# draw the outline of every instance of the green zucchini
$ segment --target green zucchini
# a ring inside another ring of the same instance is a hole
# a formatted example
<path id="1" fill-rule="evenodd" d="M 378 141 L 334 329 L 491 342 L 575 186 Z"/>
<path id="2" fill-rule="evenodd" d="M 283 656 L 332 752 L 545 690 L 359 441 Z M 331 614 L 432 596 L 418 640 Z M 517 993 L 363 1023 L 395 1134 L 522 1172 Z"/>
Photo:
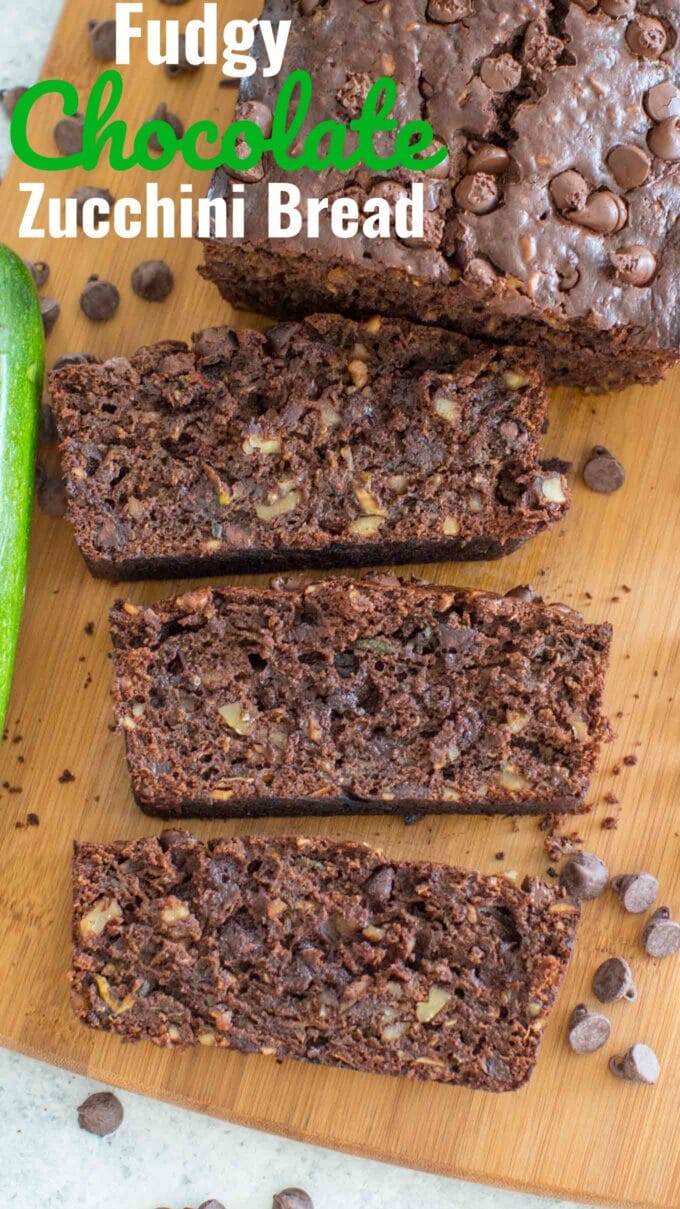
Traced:
<path id="1" fill-rule="evenodd" d="M 4 727 L 23 606 L 34 487 L 35 454 L 44 365 L 44 337 L 39 301 L 33 279 L 21 259 L 7 247 L 0 243 L 0 731 Z"/>

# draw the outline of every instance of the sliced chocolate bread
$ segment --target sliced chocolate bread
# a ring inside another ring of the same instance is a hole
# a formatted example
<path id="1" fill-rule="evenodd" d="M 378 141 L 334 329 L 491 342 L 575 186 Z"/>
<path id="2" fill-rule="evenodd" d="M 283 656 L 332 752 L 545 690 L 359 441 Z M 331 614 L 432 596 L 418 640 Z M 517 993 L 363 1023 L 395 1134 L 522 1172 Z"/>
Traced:
<path id="1" fill-rule="evenodd" d="M 114 578 L 170 577 L 226 572 L 499 557 L 563 516 L 570 500 L 562 464 L 540 462 L 540 442 L 546 426 L 546 399 L 536 358 L 525 350 L 484 348 L 452 333 L 379 318 L 360 324 L 332 316 L 315 316 L 303 322 L 282 324 L 266 333 L 218 328 L 195 334 L 192 347 L 167 341 L 103 364 L 71 365 L 53 371 L 50 380 L 66 478 L 69 510 L 79 545 L 93 574 Z"/>
<path id="2" fill-rule="evenodd" d="M 579 908 L 558 889 L 528 879 L 521 888 L 508 879 L 427 862 L 391 862 L 380 852 L 357 843 L 305 838 L 238 838 L 201 842 L 184 832 L 170 832 L 155 838 L 112 844 L 76 843 L 73 872 L 74 893 L 72 999 L 76 1014 L 87 1026 L 172 1048 L 200 1044 L 494 1091 L 516 1090 L 530 1078 L 546 1022 L 571 954 Z"/>
<path id="3" fill-rule="evenodd" d="M 340 577 L 301 586 L 203 588 L 146 607 L 120 602 L 112 610 L 117 718 L 124 732 L 134 795 L 144 811 L 166 817 L 199 815 L 213 817 L 407 812 L 411 811 L 513 813 L 577 810 L 584 797 L 607 726 L 600 710 L 611 626 L 589 624 L 567 606 L 418 583 L 406 583 L 387 575 L 355 580 Z"/>

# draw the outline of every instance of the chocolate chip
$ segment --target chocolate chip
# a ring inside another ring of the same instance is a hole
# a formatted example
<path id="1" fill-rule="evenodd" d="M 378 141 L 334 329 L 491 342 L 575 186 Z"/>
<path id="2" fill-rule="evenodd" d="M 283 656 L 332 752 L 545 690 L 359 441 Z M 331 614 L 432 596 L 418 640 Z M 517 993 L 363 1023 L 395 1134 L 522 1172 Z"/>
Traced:
<path id="1" fill-rule="evenodd" d="M 106 20 L 89 20 L 88 25 L 88 30 L 91 49 L 97 59 L 105 61 L 114 61 L 116 56 L 116 22 L 112 19 Z"/>
<path id="2" fill-rule="evenodd" d="M 44 286 L 49 278 L 50 270 L 49 263 L 42 261 L 33 262 L 25 259 L 24 263 L 31 274 L 35 283 L 36 288 L 40 289 Z"/>
<path id="3" fill-rule="evenodd" d="M 643 943 L 645 950 L 650 957 L 661 958 L 673 955 L 680 950 L 680 924 L 672 919 L 669 907 L 660 907 L 650 918 L 645 926 L 643 933 Z"/>
<path id="4" fill-rule="evenodd" d="M 164 122 L 170 126 L 178 139 L 181 139 L 184 133 L 184 125 L 179 116 L 169 111 L 166 102 L 161 102 L 147 121 L 160 121 Z M 161 152 L 162 148 L 158 133 L 153 133 L 148 140 L 148 146 L 154 151 Z"/>
<path id="5" fill-rule="evenodd" d="M 58 438 L 58 434 L 53 409 L 49 403 L 41 403 L 39 418 L 38 433 L 38 440 L 41 445 L 47 445 L 54 444 Z"/>
<path id="6" fill-rule="evenodd" d="M 645 96 L 645 107 L 648 114 L 654 122 L 659 123 L 673 117 L 680 117 L 680 89 L 669 81 L 664 81 L 651 88 Z"/>
<path id="7" fill-rule="evenodd" d="M 11 118 L 18 101 L 28 90 L 26 86 L 16 86 L 0 90 L 0 105 L 8 118 Z"/>
<path id="8" fill-rule="evenodd" d="M 91 1095 L 78 1107 L 78 1122 L 81 1129 L 99 1136 L 107 1136 L 116 1130 L 121 1125 L 123 1118 L 123 1108 L 119 1100 L 112 1092 L 99 1092 Z"/>
<path id="9" fill-rule="evenodd" d="M 57 300 L 50 298 L 40 298 L 40 310 L 45 336 L 48 337 L 51 333 L 59 317 L 61 308 Z"/>
<path id="10" fill-rule="evenodd" d="M 77 226 L 82 227 L 83 209 L 85 202 L 91 199 L 99 199 L 108 204 L 109 212 L 115 203 L 115 199 L 107 188 L 90 185 L 82 185 L 73 190 L 70 197 L 76 200 Z M 95 231 L 105 216 L 105 214 L 93 216 L 93 226 Z"/>
<path id="11" fill-rule="evenodd" d="M 99 359 L 96 355 L 82 352 L 77 352 L 62 355 L 56 359 L 51 370 L 56 370 L 65 366 L 88 364 L 99 364 Z"/>
<path id="12" fill-rule="evenodd" d="M 274 1195 L 272 1203 L 272 1209 L 314 1209 L 313 1203 L 311 1198 L 304 1190 L 297 1188 L 288 1188 Z"/>
<path id="13" fill-rule="evenodd" d="M 64 769 L 58 778 L 58 782 L 61 784 L 69 784 L 75 782 L 76 779 L 73 773 L 68 769 Z"/>
<path id="14" fill-rule="evenodd" d="M 39 479 L 37 486 L 37 502 L 42 512 L 51 517 L 61 517 L 65 515 L 67 510 L 65 480 L 59 476 L 50 476 Z"/>
<path id="15" fill-rule="evenodd" d="M 612 1074 L 619 1078 L 638 1083 L 653 1084 L 657 1082 L 660 1072 L 659 1062 L 653 1050 L 645 1044 L 639 1043 L 632 1046 L 623 1056 L 615 1055 L 610 1058 L 609 1067 Z"/>
<path id="16" fill-rule="evenodd" d="M 560 885 L 573 897 L 580 900 L 588 900 L 599 896 L 604 890 L 608 883 L 608 871 L 603 861 L 595 855 L 584 852 L 577 852 L 566 863 L 562 869 L 560 876 Z"/>
<path id="17" fill-rule="evenodd" d="M 80 305 L 83 312 L 91 321 L 102 322 L 110 320 L 116 314 L 120 301 L 120 296 L 116 287 L 111 283 L 94 277 L 87 282 L 80 296 Z"/>
<path id="18" fill-rule="evenodd" d="M 559 211 L 580 211 L 585 207 L 589 193 L 588 185 L 582 175 L 574 170 L 570 169 L 559 174 L 551 180 L 549 188 L 554 203 Z"/>
<path id="19" fill-rule="evenodd" d="M 466 266 L 464 272 L 465 279 L 475 285 L 483 287 L 491 287 L 495 282 L 498 276 L 496 271 L 490 262 L 482 257 L 474 257 Z"/>
<path id="20" fill-rule="evenodd" d="M 371 875 L 364 887 L 364 892 L 369 900 L 378 905 L 383 905 L 388 902 L 391 895 L 395 876 L 394 869 L 388 866 L 384 866 Z"/>
<path id="21" fill-rule="evenodd" d="M 617 276 L 624 284 L 640 287 L 648 285 L 654 277 L 657 267 L 657 261 L 651 250 L 643 245 L 635 244 L 630 244 L 610 253 L 610 260 Z"/>
<path id="22" fill-rule="evenodd" d="M 237 103 L 232 121 L 241 121 L 245 120 L 254 123 L 262 132 L 265 138 L 269 138 L 272 130 L 273 118 L 272 110 L 263 102 L 256 100 Z"/>
<path id="23" fill-rule="evenodd" d="M 542 602 L 542 597 L 535 592 L 531 586 L 527 585 L 519 585 L 505 593 L 506 597 L 528 603 L 539 601 Z"/>
<path id="24" fill-rule="evenodd" d="M 463 210 L 480 215 L 488 213 L 493 210 L 498 201 L 499 191 L 495 177 L 484 173 L 476 173 L 463 176 L 454 190 L 455 201 Z"/>
<path id="25" fill-rule="evenodd" d="M 666 31 L 662 23 L 657 19 L 639 13 L 627 26 L 625 37 L 626 43 L 633 54 L 646 59 L 655 60 L 659 58 L 667 46 L 667 38 Z"/>
<path id="26" fill-rule="evenodd" d="M 611 1023 L 603 1013 L 589 1011 L 585 1005 L 579 1004 L 574 1009 L 570 1018 L 568 1036 L 569 1045 L 575 1053 L 582 1054 L 593 1053 L 602 1047 L 609 1039 L 611 1032 Z"/>
<path id="27" fill-rule="evenodd" d="M 510 164 L 510 156 L 504 148 L 492 144 L 478 143 L 473 145 L 472 153 L 468 162 L 468 172 L 473 174 L 479 172 L 491 175 L 498 175 L 506 172 Z"/>
<path id="28" fill-rule="evenodd" d="M 594 446 L 584 467 L 583 474 L 584 481 L 594 491 L 601 493 L 611 493 L 619 489 L 625 481 L 625 472 L 623 466 L 613 454 L 603 447 Z"/>
<path id="29" fill-rule="evenodd" d="M 58 150 L 63 155 L 68 156 L 78 154 L 83 149 L 83 140 L 84 118 L 82 113 L 60 119 L 56 124 L 53 131 L 54 140 Z"/>
<path id="30" fill-rule="evenodd" d="M 600 0 L 600 9 L 607 15 L 613 18 L 624 16 L 634 11 L 635 4 L 635 0 Z"/>
<path id="31" fill-rule="evenodd" d="M 471 0 L 428 0 L 426 15 L 428 19 L 436 23 L 443 24 L 455 23 L 470 15 L 471 11 Z"/>
<path id="32" fill-rule="evenodd" d="M 624 909 L 630 913 L 641 913 L 649 909 L 657 898 L 659 886 L 656 878 L 650 874 L 642 872 L 633 874 L 617 876 L 611 880 L 610 885 L 619 898 Z"/>
<path id="33" fill-rule="evenodd" d="M 593 974 L 592 989 L 597 999 L 604 1003 L 613 1002 L 625 999 L 630 1002 L 634 1002 L 637 998 L 637 992 L 630 967 L 622 957 L 613 957 L 602 963 Z"/>
<path id="34" fill-rule="evenodd" d="M 642 185 L 649 175 L 651 163 L 648 153 L 638 146 L 621 144 L 612 149 L 607 158 L 607 164 L 618 185 L 625 190 L 633 189 Z"/>
<path id="35" fill-rule="evenodd" d="M 194 64 L 189 62 L 186 56 L 186 39 L 184 34 L 180 34 L 178 40 L 178 56 L 176 62 L 169 62 L 164 65 L 165 73 L 171 78 L 175 78 L 184 72 L 195 72 L 202 64 Z"/>
<path id="36" fill-rule="evenodd" d="M 167 298 L 174 288 L 174 278 L 171 270 L 165 262 L 158 260 L 154 260 L 141 263 L 132 271 L 131 284 L 134 293 L 144 300 L 151 302 L 160 302 Z"/>
<path id="37" fill-rule="evenodd" d="M 680 117 L 670 117 L 652 128 L 648 136 L 648 144 L 652 152 L 659 158 L 665 161 L 674 162 L 680 160 Z"/>
<path id="38" fill-rule="evenodd" d="M 489 56 L 483 60 L 480 70 L 480 76 L 483 83 L 494 92 L 504 93 L 517 87 L 520 81 L 522 72 L 521 65 L 509 54 L 505 53 L 495 58 Z"/>
<path id="39" fill-rule="evenodd" d="M 600 234 L 614 233 L 622 228 L 626 221 L 627 215 L 627 209 L 623 200 L 608 190 L 601 190 L 591 194 L 583 207 L 565 212 L 565 216 L 568 220 Z"/>

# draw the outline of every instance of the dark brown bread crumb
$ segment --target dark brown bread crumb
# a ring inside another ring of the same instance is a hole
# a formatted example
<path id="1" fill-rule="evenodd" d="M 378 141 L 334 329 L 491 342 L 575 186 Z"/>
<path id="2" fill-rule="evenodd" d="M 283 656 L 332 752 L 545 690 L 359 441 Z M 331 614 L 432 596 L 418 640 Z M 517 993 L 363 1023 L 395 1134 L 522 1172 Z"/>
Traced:
<path id="1" fill-rule="evenodd" d="M 521 888 L 508 879 L 425 862 L 389 862 L 383 854 L 358 843 L 302 838 L 217 839 L 205 845 L 182 831 L 159 837 L 111 845 L 75 843 L 72 1000 L 76 1015 L 89 1026 L 169 1047 L 203 1044 L 495 1091 L 511 1090 L 525 1084 L 534 1066 L 542 1032 L 569 959 L 579 908 L 558 890 L 528 879 Z"/>
<path id="2" fill-rule="evenodd" d="M 125 736 L 134 794 L 144 810 L 166 816 L 188 814 L 219 816 L 427 811 L 539 812 L 576 809 L 583 800 L 607 726 L 601 714 L 601 697 L 611 631 L 609 625 L 590 625 L 569 608 L 401 580 L 386 574 L 357 580 L 338 578 L 289 589 L 204 588 L 144 608 L 120 601 L 111 612 L 117 718 Z"/>
<path id="3" fill-rule="evenodd" d="M 72 772 L 65 768 L 58 778 L 59 783 L 66 784 L 74 782 L 76 778 Z"/>
<path id="4" fill-rule="evenodd" d="M 484 349 L 450 333 L 377 319 L 362 325 L 332 316 L 315 316 L 305 322 L 279 325 L 267 333 L 218 327 L 194 335 L 192 347 L 168 341 L 100 365 L 69 365 L 50 375 L 72 521 L 80 548 L 94 574 L 124 578 L 435 560 L 492 558 L 505 554 L 565 515 L 570 499 L 562 464 L 540 463 L 540 447 L 546 423 L 546 398 L 537 364 L 524 350 Z"/>

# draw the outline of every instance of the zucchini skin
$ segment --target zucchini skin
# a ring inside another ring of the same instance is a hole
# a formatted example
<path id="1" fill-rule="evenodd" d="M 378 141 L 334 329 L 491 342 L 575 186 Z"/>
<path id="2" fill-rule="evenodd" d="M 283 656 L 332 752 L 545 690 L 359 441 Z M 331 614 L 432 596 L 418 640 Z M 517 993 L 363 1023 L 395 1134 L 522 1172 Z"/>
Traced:
<path id="1" fill-rule="evenodd" d="M 5 245 L 0 244 L 0 731 L 4 728 L 23 607 L 34 489 L 36 444 L 44 368 L 44 336 L 38 296 L 32 277 L 21 259 Z"/>

